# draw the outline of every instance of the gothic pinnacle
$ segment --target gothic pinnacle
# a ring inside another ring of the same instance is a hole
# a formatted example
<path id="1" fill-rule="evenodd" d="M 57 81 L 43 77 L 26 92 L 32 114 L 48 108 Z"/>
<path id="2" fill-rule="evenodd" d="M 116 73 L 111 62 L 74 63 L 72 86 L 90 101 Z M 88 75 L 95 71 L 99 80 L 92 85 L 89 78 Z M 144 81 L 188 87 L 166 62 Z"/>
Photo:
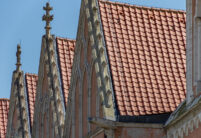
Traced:
<path id="1" fill-rule="evenodd" d="M 21 52 L 21 48 L 19 44 L 17 46 L 16 58 L 17 57 L 16 70 L 19 71 L 20 71 L 21 61 L 20 63 L 21 57 L 20 58 Z"/>
<path id="2" fill-rule="evenodd" d="M 50 11 L 54 8 L 50 7 L 50 5 L 47 1 L 46 6 L 47 7 L 43 7 L 43 11 L 44 10 L 47 12 L 45 13 L 47 14 L 43 15 L 42 20 L 45 21 L 46 21 L 46 27 L 45 25 L 46 32 L 46 36 L 49 37 L 50 37 L 50 30 L 51 28 L 50 23 L 53 19 L 53 15 L 50 15 Z"/>

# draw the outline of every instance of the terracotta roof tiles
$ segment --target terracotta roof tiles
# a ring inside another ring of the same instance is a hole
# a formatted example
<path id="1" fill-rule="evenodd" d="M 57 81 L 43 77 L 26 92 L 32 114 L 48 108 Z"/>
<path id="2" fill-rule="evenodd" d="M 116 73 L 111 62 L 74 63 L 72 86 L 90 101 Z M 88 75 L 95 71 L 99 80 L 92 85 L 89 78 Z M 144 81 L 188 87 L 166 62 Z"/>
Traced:
<path id="1" fill-rule="evenodd" d="M 185 65 L 186 59 L 185 51 L 186 39 L 186 16 L 185 12 L 181 11 L 161 9 L 143 7 L 100 0 L 99 2 L 99 6 L 106 44 L 112 76 L 117 104 L 120 115 L 127 115 L 131 116 L 136 115 L 145 115 L 165 113 L 171 112 L 184 100 L 186 93 L 185 85 L 186 85 L 185 75 L 186 69 Z"/>
<path id="2" fill-rule="evenodd" d="M 58 58 L 60 70 L 61 75 L 62 87 L 64 94 L 65 105 L 67 102 L 69 90 L 70 83 L 71 73 L 73 62 L 74 52 L 75 44 L 75 40 L 65 39 L 67 38 L 61 38 L 57 37 L 56 39 L 57 45 L 57 53 L 59 58 Z"/>
<path id="3" fill-rule="evenodd" d="M 9 105 L 9 99 L 2 99 L 1 97 L 0 102 L 0 136 L 1 138 L 5 138 L 6 137 L 7 123 L 8 119 Z"/>
<path id="4" fill-rule="evenodd" d="M 37 75 L 33 74 L 26 73 L 25 76 L 26 85 L 27 93 L 27 97 L 28 103 L 29 113 L 31 125 L 32 127 L 33 122 L 34 112 L 34 108 L 35 100 L 36 92 L 38 77 Z"/>

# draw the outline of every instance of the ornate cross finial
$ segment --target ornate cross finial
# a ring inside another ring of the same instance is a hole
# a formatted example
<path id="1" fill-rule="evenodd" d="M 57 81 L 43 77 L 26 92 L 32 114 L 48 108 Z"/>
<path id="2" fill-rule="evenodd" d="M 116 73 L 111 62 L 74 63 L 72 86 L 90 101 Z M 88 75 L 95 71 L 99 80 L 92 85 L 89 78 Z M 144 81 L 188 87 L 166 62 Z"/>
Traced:
<path id="1" fill-rule="evenodd" d="M 43 16 L 42 20 L 45 21 L 46 21 L 46 28 L 45 26 L 46 32 L 46 36 L 49 37 L 50 37 L 50 29 L 51 29 L 50 25 L 50 21 L 54 20 L 53 19 L 53 15 L 50 15 L 50 11 L 54 8 L 50 7 L 50 5 L 47 1 L 46 5 L 47 6 L 42 8 L 46 11 L 46 15 L 43 15 Z"/>
<path id="2" fill-rule="evenodd" d="M 21 52 L 21 48 L 19 44 L 17 46 L 16 58 L 17 57 L 16 70 L 19 71 L 20 71 L 21 61 L 20 63 L 21 57 L 20 58 Z"/>

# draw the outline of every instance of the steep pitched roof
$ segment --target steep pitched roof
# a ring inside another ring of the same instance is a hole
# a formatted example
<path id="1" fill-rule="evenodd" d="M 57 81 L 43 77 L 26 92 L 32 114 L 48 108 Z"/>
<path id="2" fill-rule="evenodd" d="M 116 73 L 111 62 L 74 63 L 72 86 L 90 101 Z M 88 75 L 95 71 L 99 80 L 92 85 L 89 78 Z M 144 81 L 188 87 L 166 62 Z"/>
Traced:
<path id="1" fill-rule="evenodd" d="M 63 92 L 65 103 L 66 106 L 67 102 L 69 90 L 70 82 L 72 66 L 73 64 L 74 50 L 75 44 L 75 40 L 65 39 L 67 38 L 61 38 L 57 37 L 56 39 L 57 45 L 57 52 L 59 65 L 61 78 Z"/>
<path id="2" fill-rule="evenodd" d="M 31 125 L 32 127 L 33 122 L 34 112 L 34 108 L 35 100 L 36 92 L 38 77 L 37 75 L 33 74 L 26 73 L 25 76 L 26 90 L 27 94 L 27 98 L 28 104 L 29 114 Z"/>
<path id="3" fill-rule="evenodd" d="M 5 138 L 6 136 L 7 122 L 8 118 L 9 106 L 9 99 L 0 99 L 0 136 L 1 138 Z"/>
<path id="4" fill-rule="evenodd" d="M 186 81 L 185 77 L 186 67 L 186 57 L 185 53 L 186 37 L 186 16 L 185 12 L 181 11 L 161 9 L 143 7 L 100 0 L 99 2 L 99 6 L 101 18 L 110 66 L 117 105 L 120 115 L 122 116 L 129 115 L 127 116 L 149 115 L 167 113 L 174 111 L 179 104 L 185 99 L 186 93 L 186 87 L 185 89 Z"/>

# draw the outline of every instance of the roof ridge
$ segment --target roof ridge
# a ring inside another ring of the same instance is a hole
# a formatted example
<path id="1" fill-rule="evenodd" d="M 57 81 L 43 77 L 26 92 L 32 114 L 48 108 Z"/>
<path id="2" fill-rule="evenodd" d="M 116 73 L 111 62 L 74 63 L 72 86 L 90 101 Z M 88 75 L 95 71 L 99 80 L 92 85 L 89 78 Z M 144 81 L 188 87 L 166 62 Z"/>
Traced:
<path id="1" fill-rule="evenodd" d="M 5 98 L 0 98 L 0 101 L 6 100 L 9 101 L 11 99 Z"/>
<path id="2" fill-rule="evenodd" d="M 58 37 L 57 35 L 56 39 L 64 39 L 70 41 L 77 41 L 74 39 L 62 37 Z"/>
<path id="3" fill-rule="evenodd" d="M 33 73 L 25 73 L 25 77 L 27 75 L 38 76 L 37 74 Z"/>
<path id="4" fill-rule="evenodd" d="M 162 11 L 177 12 L 182 13 L 186 13 L 186 11 L 182 10 L 164 8 L 154 7 L 142 6 L 144 5 L 140 6 L 133 4 L 120 2 L 116 1 L 104 0 L 98 0 L 101 2 L 110 3 L 111 4 L 115 4 L 119 5 L 132 7 L 139 8 L 148 9 Z"/>

